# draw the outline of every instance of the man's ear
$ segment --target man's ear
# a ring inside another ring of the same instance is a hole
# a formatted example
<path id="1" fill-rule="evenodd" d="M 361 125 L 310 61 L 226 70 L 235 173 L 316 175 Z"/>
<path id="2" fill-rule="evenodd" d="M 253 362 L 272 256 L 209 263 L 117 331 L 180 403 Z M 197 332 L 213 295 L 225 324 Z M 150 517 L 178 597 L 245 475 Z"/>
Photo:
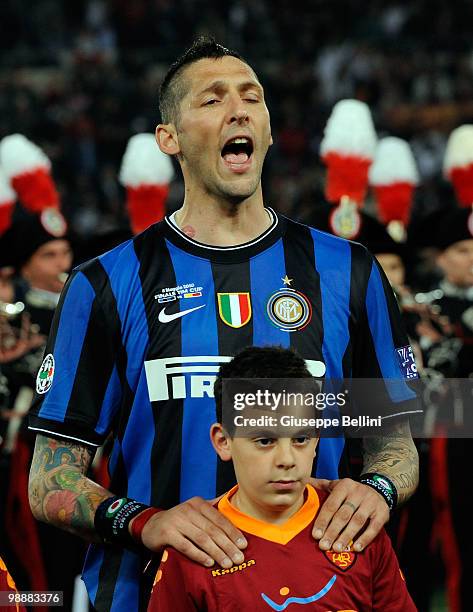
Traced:
<path id="1" fill-rule="evenodd" d="M 212 444 L 215 450 L 219 456 L 222 461 L 227 461 L 231 460 L 232 456 L 231 449 L 231 438 L 229 435 L 220 423 L 216 423 L 211 426 L 210 431 L 210 436 Z"/>
<path id="2" fill-rule="evenodd" d="M 171 123 L 167 124 L 159 124 L 156 128 L 156 132 L 155 132 L 157 144 L 162 152 L 171 156 L 179 154 L 180 150 L 177 133 L 174 124 Z"/>

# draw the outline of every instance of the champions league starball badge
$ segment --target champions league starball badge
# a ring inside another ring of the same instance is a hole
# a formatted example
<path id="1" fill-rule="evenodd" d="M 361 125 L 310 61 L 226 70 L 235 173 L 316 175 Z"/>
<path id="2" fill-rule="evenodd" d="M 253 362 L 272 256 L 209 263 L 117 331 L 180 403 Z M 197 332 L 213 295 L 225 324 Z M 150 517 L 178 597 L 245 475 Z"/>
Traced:
<path id="1" fill-rule="evenodd" d="M 270 296 L 267 303 L 266 311 L 271 322 L 282 331 L 292 332 L 301 330 L 310 322 L 312 315 L 312 307 L 307 297 L 300 292 L 289 288 L 282 288 Z"/>

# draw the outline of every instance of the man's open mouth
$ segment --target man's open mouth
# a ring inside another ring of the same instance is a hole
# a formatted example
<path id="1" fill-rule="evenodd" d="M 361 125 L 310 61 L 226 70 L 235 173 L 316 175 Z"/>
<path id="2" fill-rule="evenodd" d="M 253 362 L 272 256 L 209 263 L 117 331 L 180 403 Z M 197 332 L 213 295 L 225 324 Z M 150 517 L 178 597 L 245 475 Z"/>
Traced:
<path id="1" fill-rule="evenodd" d="M 230 165 L 246 165 L 253 152 L 253 143 L 250 137 L 243 136 L 237 136 L 228 140 L 222 148 L 221 155 L 225 162 Z"/>

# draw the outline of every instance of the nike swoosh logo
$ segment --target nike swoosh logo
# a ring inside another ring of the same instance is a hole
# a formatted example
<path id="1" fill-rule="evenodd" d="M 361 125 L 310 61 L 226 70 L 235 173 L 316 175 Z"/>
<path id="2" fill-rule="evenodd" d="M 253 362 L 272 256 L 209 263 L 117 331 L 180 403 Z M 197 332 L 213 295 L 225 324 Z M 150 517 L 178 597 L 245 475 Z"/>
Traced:
<path id="1" fill-rule="evenodd" d="M 171 314 L 166 314 L 164 307 L 159 313 L 158 320 L 162 323 L 167 323 L 184 316 L 202 308 L 207 304 L 202 304 L 202 305 L 186 310 L 181 311 Z"/>

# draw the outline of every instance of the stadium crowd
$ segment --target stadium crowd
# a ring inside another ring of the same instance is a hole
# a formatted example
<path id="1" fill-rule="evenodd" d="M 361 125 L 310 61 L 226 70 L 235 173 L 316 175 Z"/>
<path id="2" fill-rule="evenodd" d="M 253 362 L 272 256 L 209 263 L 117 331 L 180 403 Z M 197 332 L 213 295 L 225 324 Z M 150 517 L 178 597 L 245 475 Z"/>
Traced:
<path id="1" fill-rule="evenodd" d="M 427 212 L 442 203 L 441 165 L 448 132 L 473 118 L 473 60 L 467 25 L 468 2 L 457 2 L 454 9 L 446 2 L 369 2 L 360 7 L 357 1 L 336 4 L 315 0 L 296 10 L 285 2 L 243 1 L 224 3 L 189 0 L 181 2 L 155 1 L 126 2 L 98 0 L 59 4 L 50 0 L 39 0 L 28 10 L 13 0 L 3 4 L 0 28 L 0 137 L 13 132 L 25 133 L 47 151 L 53 161 L 54 173 L 63 194 L 63 209 L 79 233 L 85 234 L 123 222 L 122 195 L 115 179 L 127 139 L 132 133 L 153 131 L 157 120 L 157 89 L 167 63 L 195 34 L 211 32 L 224 43 L 237 47 L 261 75 L 272 114 L 275 143 L 266 162 L 266 196 L 276 209 L 301 217 L 323 193 L 323 173 L 318 154 L 322 131 L 333 104 L 341 98 L 357 98 L 369 103 L 379 134 L 391 134 L 410 140 L 422 177 L 414 214 Z M 176 207 L 182 195 L 179 179 L 169 198 L 170 208 Z"/>
<path id="2" fill-rule="evenodd" d="M 83 0 L 65 3 L 54 0 L 36 0 L 31 7 L 14 0 L 5 0 L 0 15 L 0 141 L 13 133 L 24 134 L 48 155 L 69 232 L 56 229 L 60 219 L 51 218 L 51 225 L 40 227 L 36 218 L 20 218 L 21 226 L 4 244 L 15 257 L 0 260 L 0 305 L 25 303 L 28 314 L 19 354 L 8 356 L 7 310 L 0 312 L 0 398 L 2 410 L 0 478 L 6 479 L 0 498 L 0 553 L 22 590 L 65 580 L 65 595 L 70 598 L 85 549 L 83 542 L 43 524 L 34 538 L 36 548 L 28 553 L 19 541 L 12 543 L 15 515 L 30 520 L 22 511 L 33 441 L 18 418 L 26 415 L 31 397 L 18 392 L 24 385 L 33 387 L 59 290 L 35 269 L 35 258 L 56 244 L 47 257 L 55 258 L 54 278 L 70 271 L 72 257 L 76 264 L 130 235 L 124 183 L 118 179 L 127 142 L 134 134 L 154 132 L 159 119 L 157 92 L 170 62 L 199 34 L 212 34 L 221 43 L 239 51 L 258 72 L 270 112 L 274 144 L 269 150 L 263 172 L 264 199 L 275 211 L 327 231 L 333 231 L 326 194 L 327 171 L 320 152 L 324 131 L 335 104 L 344 99 L 360 100 L 369 106 L 378 137 L 396 136 L 409 142 L 419 174 L 411 215 L 412 236 L 407 248 L 399 248 L 385 235 L 381 238 L 365 219 L 366 233 L 354 237 L 376 253 L 393 253 L 402 260 L 403 272 L 395 281 L 384 268 L 397 296 L 420 367 L 430 377 L 471 377 L 472 297 L 471 269 L 460 279 L 460 260 L 451 260 L 451 249 L 468 240 L 472 258 L 473 224 L 465 209 L 459 214 L 452 189 L 444 173 L 445 153 L 451 132 L 460 125 L 473 123 L 473 47 L 469 30 L 469 3 L 464 0 L 451 4 L 443 0 L 370 2 L 312 0 L 299 9 L 281 0 L 236 0 L 230 3 L 199 0 Z M 430 611 L 432 593 L 448 587 L 451 612 L 463 611 L 459 566 L 468 554 L 467 540 L 455 550 L 445 544 L 445 534 L 459 533 L 467 521 L 464 511 L 455 506 L 462 498 L 455 475 L 463 476 L 469 441 L 447 446 L 440 441 L 417 440 L 422 477 L 416 498 L 392 519 L 390 534 L 418 610 Z M 175 171 L 165 203 L 168 213 L 177 210 L 183 201 L 184 185 L 175 159 Z M 74 567 L 62 568 L 44 552 L 50 543 L 52 553 L 65 545 L 77 556 Z M 93 465 L 94 479 L 106 488 L 110 484 L 100 452 Z M 373 188 L 366 197 L 363 214 L 376 214 L 376 200 Z M 412 246 L 436 248 L 437 257 L 418 258 Z M 18 274 L 11 283 L 10 271 L 2 271 L 3 264 L 14 265 Z M 33 577 L 33 566 L 43 557 L 44 567 Z M 111 242 L 93 242 L 108 233 Z M 444 509 L 450 495 L 453 507 Z"/>

